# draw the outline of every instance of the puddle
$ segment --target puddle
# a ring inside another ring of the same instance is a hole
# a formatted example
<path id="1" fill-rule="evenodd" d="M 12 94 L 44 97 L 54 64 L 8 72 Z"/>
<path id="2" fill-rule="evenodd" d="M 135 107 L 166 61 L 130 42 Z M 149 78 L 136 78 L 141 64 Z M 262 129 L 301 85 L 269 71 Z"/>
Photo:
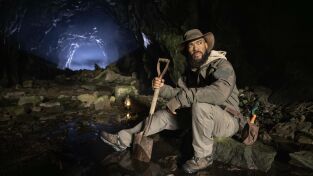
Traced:
<path id="1" fill-rule="evenodd" d="M 117 121 L 114 112 L 105 123 L 101 123 L 94 118 L 76 117 L 62 119 L 58 118 L 43 125 L 43 127 L 35 133 L 28 136 L 16 137 L 15 140 L 5 140 L 4 142 L 10 142 L 10 148 L 2 145 L 2 150 L 0 175 L 100 175 L 142 175 L 146 176 L 163 175 L 185 175 L 181 167 L 183 163 L 183 158 L 191 154 L 182 149 L 178 139 L 179 133 L 173 132 L 165 132 L 152 136 L 155 142 L 151 163 L 142 163 L 132 158 L 131 149 L 128 149 L 122 152 L 116 152 L 110 147 L 101 141 L 98 135 L 101 130 L 104 130 L 113 133 L 121 129 L 130 127 L 136 124 L 140 119 Z M 216 162 L 209 168 L 194 175 L 208 175 L 212 176 L 223 175 L 235 176 L 242 175 L 311 175 L 310 171 L 294 167 L 286 163 L 275 161 L 270 171 L 267 173 L 236 168 L 222 163 Z M 142 117 L 147 112 L 134 111 L 131 115 Z M 115 113 L 125 113 L 123 110 Z M 22 154 L 18 153 L 23 150 Z M 5 150 L 9 151 L 6 154 Z"/>

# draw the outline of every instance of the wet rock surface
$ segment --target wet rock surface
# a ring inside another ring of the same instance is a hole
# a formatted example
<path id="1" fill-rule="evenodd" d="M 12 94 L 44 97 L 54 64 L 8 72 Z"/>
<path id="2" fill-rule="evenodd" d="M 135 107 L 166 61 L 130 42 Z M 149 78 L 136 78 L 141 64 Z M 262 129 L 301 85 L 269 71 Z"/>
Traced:
<path id="1" fill-rule="evenodd" d="M 98 133 L 102 130 L 114 133 L 123 128 L 129 128 L 147 116 L 152 96 L 140 94 L 137 81 L 134 77 L 120 75 L 116 72 L 106 70 L 96 71 L 81 71 L 70 76 L 60 75 L 55 81 L 33 80 L 31 85 L 2 89 L 0 100 L 0 171 L 1 175 L 36 175 L 40 174 L 51 175 L 184 175 L 181 167 L 185 160 L 192 156 L 191 143 L 186 141 L 186 132 L 171 132 L 167 131 L 151 136 L 154 140 L 154 145 L 152 161 L 148 164 L 135 161 L 131 156 L 131 149 L 121 152 L 115 152 L 99 139 Z M 260 104 L 257 112 L 257 124 L 261 127 L 258 142 L 252 146 L 245 146 L 241 143 L 233 139 L 216 139 L 214 165 L 198 173 L 198 175 L 236 175 L 240 174 L 267 175 L 279 175 L 283 174 L 298 175 L 310 175 L 312 167 L 312 110 L 313 104 L 309 102 L 297 103 L 290 105 L 276 105 L 268 102 L 269 92 L 265 89 L 259 89 L 255 92 L 250 88 L 240 89 L 241 109 L 244 115 L 249 117 L 251 108 L 257 100 Z M 130 108 L 125 108 L 123 101 L 128 94 L 132 103 Z M 158 108 L 162 108 L 166 101 L 159 98 Z M 113 74 L 115 79 L 109 78 L 105 73 Z"/>

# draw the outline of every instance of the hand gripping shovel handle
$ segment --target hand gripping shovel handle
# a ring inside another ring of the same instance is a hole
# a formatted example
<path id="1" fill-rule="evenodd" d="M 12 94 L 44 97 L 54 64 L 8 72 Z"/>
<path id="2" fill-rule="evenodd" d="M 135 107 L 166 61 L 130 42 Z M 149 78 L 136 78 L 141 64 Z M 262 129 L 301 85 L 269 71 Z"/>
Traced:
<path id="1" fill-rule="evenodd" d="M 151 125 L 152 120 L 152 116 L 154 113 L 158 97 L 159 93 L 159 89 L 160 88 L 156 89 L 155 88 L 153 98 L 151 104 L 150 110 L 149 112 L 149 116 L 147 120 L 147 124 L 146 122 L 145 125 L 143 132 L 143 135 L 146 136 L 146 134 L 148 131 Z M 163 58 L 159 58 L 158 61 L 157 65 L 157 69 L 158 77 L 162 79 L 168 68 L 170 61 L 170 60 Z M 166 63 L 166 64 L 162 72 L 160 70 L 160 63 L 162 62 Z"/>

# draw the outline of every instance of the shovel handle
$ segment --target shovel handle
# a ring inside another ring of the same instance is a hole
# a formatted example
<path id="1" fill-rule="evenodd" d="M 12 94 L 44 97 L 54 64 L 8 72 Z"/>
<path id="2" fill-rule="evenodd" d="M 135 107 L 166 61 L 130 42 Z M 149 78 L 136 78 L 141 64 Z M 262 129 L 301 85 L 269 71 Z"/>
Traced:
<path id="1" fill-rule="evenodd" d="M 169 59 L 161 58 L 159 58 L 157 65 L 157 69 L 158 77 L 161 78 L 163 77 L 167 70 L 169 65 L 170 61 Z M 165 67 L 162 72 L 161 74 L 160 67 L 160 63 L 162 62 L 166 63 Z"/>
<path id="2" fill-rule="evenodd" d="M 147 123 L 145 123 L 144 132 L 143 130 L 143 135 L 146 136 L 146 134 L 151 125 L 152 119 L 156 106 L 159 93 L 159 88 L 158 88 L 154 90 L 154 93 L 149 113 L 149 116 L 147 120 Z M 166 72 L 168 68 L 170 61 L 170 60 L 163 58 L 159 58 L 157 65 L 157 67 L 158 77 L 162 79 L 162 78 Z M 162 72 L 160 70 L 160 62 L 165 62 L 166 64 Z"/>

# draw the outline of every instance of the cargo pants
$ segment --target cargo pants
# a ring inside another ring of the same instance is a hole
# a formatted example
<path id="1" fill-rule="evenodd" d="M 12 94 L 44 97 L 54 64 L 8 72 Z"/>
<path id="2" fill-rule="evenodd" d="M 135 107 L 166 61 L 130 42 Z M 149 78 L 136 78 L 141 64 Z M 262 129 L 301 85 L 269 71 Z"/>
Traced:
<path id="1" fill-rule="evenodd" d="M 213 137 L 229 137 L 235 134 L 238 130 L 239 126 L 237 118 L 225 111 L 219 106 L 206 103 L 194 103 L 191 108 L 191 120 L 192 135 L 193 139 L 192 144 L 194 151 L 195 156 L 201 158 L 212 154 L 213 146 Z M 187 119 L 182 119 L 178 116 L 174 116 L 166 110 L 159 110 L 154 113 L 153 118 L 150 129 L 147 134 L 148 136 L 159 132 L 165 129 L 168 130 L 175 130 L 184 128 L 188 128 L 188 124 L 182 122 L 182 121 L 191 122 Z M 120 137 L 121 142 L 129 147 L 133 139 L 134 134 L 142 130 L 143 121 L 132 128 L 119 131 L 118 134 Z M 190 122 L 189 125 L 190 128 Z"/>

